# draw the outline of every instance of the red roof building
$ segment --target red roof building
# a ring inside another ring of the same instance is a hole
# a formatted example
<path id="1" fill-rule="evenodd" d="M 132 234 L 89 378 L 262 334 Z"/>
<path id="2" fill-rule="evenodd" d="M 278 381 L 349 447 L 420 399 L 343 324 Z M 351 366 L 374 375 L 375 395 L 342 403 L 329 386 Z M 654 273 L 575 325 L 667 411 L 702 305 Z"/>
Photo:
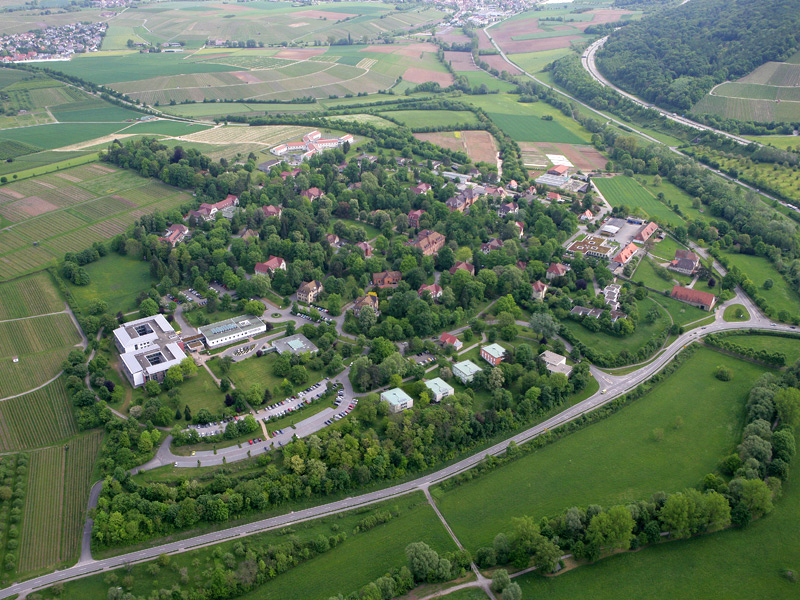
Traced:
<path id="1" fill-rule="evenodd" d="M 272 256 L 265 262 L 257 263 L 255 266 L 255 274 L 272 275 L 277 269 L 287 270 L 287 265 L 285 260 L 281 257 Z"/>
<path id="2" fill-rule="evenodd" d="M 182 224 L 173 224 L 167 229 L 164 237 L 158 238 L 162 241 L 168 242 L 173 248 L 179 243 L 184 240 L 189 231 L 188 227 Z"/>
<path id="3" fill-rule="evenodd" d="M 560 263 L 551 263 L 546 272 L 546 278 L 549 280 L 559 277 L 565 276 L 570 269 L 568 266 Z"/>
<path id="4" fill-rule="evenodd" d="M 282 214 L 282 208 L 279 206 L 267 205 L 262 207 L 262 211 L 263 211 L 266 217 L 276 217 L 280 218 Z"/>
<path id="5" fill-rule="evenodd" d="M 561 202 L 562 199 L 559 193 L 553 192 L 548 192 L 546 198 L 549 201 Z"/>
<path id="6" fill-rule="evenodd" d="M 415 240 L 409 243 L 409 245 L 420 249 L 424 256 L 432 256 L 437 254 L 445 244 L 446 237 L 440 233 L 428 230 L 424 230 L 420 232 Z"/>
<path id="7" fill-rule="evenodd" d="M 658 225 L 654 222 L 649 222 L 641 228 L 634 238 L 634 240 L 643 243 L 647 241 L 658 229 Z"/>
<path id="8" fill-rule="evenodd" d="M 413 210 L 408 213 L 408 223 L 409 227 L 415 228 L 419 228 L 419 220 L 422 215 L 426 212 L 423 210 Z"/>
<path id="9" fill-rule="evenodd" d="M 469 274 L 474 276 L 475 272 L 475 268 L 472 264 L 465 262 L 461 261 L 457 261 L 449 270 L 450 275 L 455 274 L 456 271 L 461 270 L 467 271 Z"/>
<path id="10" fill-rule="evenodd" d="M 422 194 L 426 193 L 432 189 L 430 184 L 423 182 L 414 187 L 410 188 L 410 191 L 416 194 Z"/>
<path id="11" fill-rule="evenodd" d="M 711 293 L 675 285 L 672 290 L 671 297 L 677 300 L 681 301 L 708 311 L 712 309 L 716 301 L 716 297 Z"/>
<path id="12" fill-rule="evenodd" d="M 540 281 L 536 280 L 532 285 L 532 293 L 534 299 L 543 300 L 545 296 L 548 286 Z"/>
<path id="13" fill-rule="evenodd" d="M 443 345 L 451 345 L 457 350 L 455 351 L 460 351 L 463 346 L 463 342 L 453 335 L 448 333 L 442 333 L 439 340 Z"/>
<path id="14" fill-rule="evenodd" d="M 359 242 L 355 245 L 361 249 L 364 253 L 365 258 L 368 258 L 372 256 L 373 250 L 372 246 L 367 242 Z"/>
<path id="15" fill-rule="evenodd" d="M 324 194 L 318 187 L 312 187 L 302 192 L 301 196 L 313 201 L 320 198 Z"/>
<path id="16" fill-rule="evenodd" d="M 402 279 L 402 273 L 398 271 L 384 271 L 386 272 L 374 273 L 373 276 L 373 284 L 378 287 L 395 287 Z"/>
<path id="17" fill-rule="evenodd" d="M 426 291 L 430 294 L 432 298 L 440 298 L 443 291 L 441 287 L 437 284 L 424 284 L 418 289 L 418 294 L 421 298 Z"/>
<path id="18" fill-rule="evenodd" d="M 560 176 L 564 176 L 568 174 L 570 168 L 565 165 L 555 165 L 547 171 L 547 174 L 552 175 Z"/>
<path id="19" fill-rule="evenodd" d="M 616 262 L 624 265 L 635 255 L 639 248 L 633 243 L 629 243 L 626 247 L 617 254 L 612 260 Z"/>

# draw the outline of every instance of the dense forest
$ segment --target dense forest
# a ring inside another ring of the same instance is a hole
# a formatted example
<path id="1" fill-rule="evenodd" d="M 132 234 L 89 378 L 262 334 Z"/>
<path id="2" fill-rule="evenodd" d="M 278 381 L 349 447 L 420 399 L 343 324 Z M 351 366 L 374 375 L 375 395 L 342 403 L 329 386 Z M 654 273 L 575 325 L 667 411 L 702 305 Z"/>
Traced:
<path id="1" fill-rule="evenodd" d="M 646 100 L 674 110 L 687 110 L 704 96 L 714 85 L 727 80 L 740 78 L 765 62 L 787 60 L 800 46 L 800 12 L 796 0 L 697 0 L 647 17 L 612 34 L 598 56 L 599 67 L 611 81 Z"/>

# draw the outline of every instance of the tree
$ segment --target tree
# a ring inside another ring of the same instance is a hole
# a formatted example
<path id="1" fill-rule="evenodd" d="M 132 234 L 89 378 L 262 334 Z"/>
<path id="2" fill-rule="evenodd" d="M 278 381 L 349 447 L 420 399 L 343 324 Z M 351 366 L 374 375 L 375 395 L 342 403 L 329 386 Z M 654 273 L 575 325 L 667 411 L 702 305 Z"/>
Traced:
<path id="1" fill-rule="evenodd" d="M 340 295 L 335 293 L 329 295 L 327 301 L 327 308 L 329 312 L 333 316 L 338 316 L 341 314 L 342 300 Z"/>
<path id="2" fill-rule="evenodd" d="M 184 379 L 196 375 L 198 368 L 192 357 L 188 356 L 180 362 L 180 368 L 183 375 Z"/>
<path id="3" fill-rule="evenodd" d="M 688 499 L 683 493 L 676 493 L 669 496 L 658 515 L 664 529 L 669 532 L 673 537 L 678 538 L 688 537 L 691 533 L 689 516 L 690 510 L 690 504 Z"/>
<path id="4" fill-rule="evenodd" d="M 549 339 L 555 337 L 559 330 L 559 324 L 551 314 L 541 312 L 543 313 L 534 313 L 531 317 L 530 325 L 532 330 L 545 338 Z"/>
<path id="5" fill-rule="evenodd" d="M 289 380 L 293 382 L 296 385 L 301 385 L 305 383 L 308 378 L 308 374 L 305 366 L 300 365 L 296 365 L 291 368 L 288 376 Z"/>
<path id="6" fill-rule="evenodd" d="M 599 547 L 604 547 L 610 550 L 619 548 L 625 550 L 630 548 L 633 528 L 635 523 L 627 507 L 618 505 L 610 508 L 607 512 L 599 513 L 592 518 L 587 529 L 586 537 L 588 541 L 595 544 Z"/>
<path id="7" fill-rule="evenodd" d="M 502 596 L 502 600 L 522 600 L 522 591 L 518 583 L 512 582 L 506 588 L 503 592 Z"/>
<path id="8" fill-rule="evenodd" d="M 245 313 L 260 317 L 264 313 L 265 309 L 264 305 L 261 301 L 255 300 L 251 300 L 246 303 L 244 309 Z"/>
<path id="9" fill-rule="evenodd" d="M 158 396 L 161 390 L 161 388 L 157 381 L 153 380 L 149 380 L 145 385 L 145 391 L 147 395 L 153 397 Z"/>
<path id="10" fill-rule="evenodd" d="M 507 569 L 498 569 L 493 573 L 492 578 L 491 589 L 496 592 L 503 592 L 510 584 L 510 578 Z"/>
<path id="11" fill-rule="evenodd" d="M 140 435 L 138 443 L 138 447 L 139 451 L 144 453 L 151 451 L 153 446 L 152 441 L 150 435 L 148 431 L 143 431 Z"/>
<path id="12" fill-rule="evenodd" d="M 184 417 L 187 422 L 191 422 L 192 418 L 192 416 L 190 408 L 187 403 L 184 409 Z"/>
<path id="13" fill-rule="evenodd" d="M 777 410 L 780 421 L 784 424 L 794 428 L 800 424 L 800 390 L 796 388 L 790 387 L 778 391 L 774 396 L 773 400 Z"/>
<path id="14" fill-rule="evenodd" d="M 169 368 L 166 373 L 164 379 L 164 385 L 167 390 L 183 382 L 183 373 L 180 365 L 176 365 Z"/>
<path id="15" fill-rule="evenodd" d="M 714 373 L 715 377 L 721 381 L 731 381 L 733 378 L 733 371 L 729 368 L 721 365 L 716 367 Z"/>
<path id="16" fill-rule="evenodd" d="M 449 562 L 441 558 L 436 551 L 432 549 L 424 542 L 416 542 L 409 544 L 406 548 L 406 554 L 409 564 L 409 568 L 415 581 L 419 582 L 428 581 L 435 581 L 439 573 L 442 566 L 442 562 L 447 562 L 449 568 Z"/>
<path id="17" fill-rule="evenodd" d="M 143 318 L 155 315 L 159 312 L 159 308 L 157 304 L 154 300 L 150 298 L 146 298 L 140 303 L 139 308 L 139 316 Z"/>

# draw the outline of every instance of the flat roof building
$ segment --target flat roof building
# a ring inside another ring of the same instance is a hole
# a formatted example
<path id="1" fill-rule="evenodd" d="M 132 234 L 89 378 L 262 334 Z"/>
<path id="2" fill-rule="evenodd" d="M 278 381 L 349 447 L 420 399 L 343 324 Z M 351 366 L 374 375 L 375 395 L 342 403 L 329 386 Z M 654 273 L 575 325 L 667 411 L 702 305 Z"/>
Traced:
<path id="1" fill-rule="evenodd" d="M 252 315 L 244 315 L 198 328 L 199 332 L 204 336 L 206 345 L 211 348 L 228 344 L 238 340 L 250 337 L 266 331 L 266 325 L 260 318 Z"/>
<path id="2" fill-rule="evenodd" d="M 601 238 L 592 236 L 588 236 L 582 240 L 573 242 L 566 250 L 571 253 L 580 252 L 586 256 L 609 259 L 615 249 L 612 246 L 606 245 L 605 240 Z"/>
<path id="3" fill-rule="evenodd" d="M 426 387 L 431 391 L 431 400 L 435 402 L 440 402 L 447 397 L 453 395 L 454 391 L 454 388 L 438 377 L 424 382 Z"/>
<path id="4" fill-rule="evenodd" d="M 289 352 L 295 354 L 301 354 L 307 352 L 316 353 L 318 348 L 302 334 L 297 334 L 290 336 L 273 341 L 273 345 L 279 353 Z"/>
<path id="5" fill-rule="evenodd" d="M 500 365 L 505 355 L 506 350 L 497 343 L 494 343 L 489 345 L 482 347 L 480 351 L 480 356 L 485 360 L 494 366 Z"/>
<path id="6" fill-rule="evenodd" d="M 539 357 L 542 361 L 549 373 L 561 373 L 568 377 L 571 373 L 572 367 L 566 364 L 566 357 L 563 356 L 548 350 L 540 353 Z"/>
<path id="7" fill-rule="evenodd" d="M 412 408 L 414 401 L 406 392 L 399 388 L 395 388 L 381 393 L 380 397 L 382 401 L 388 401 L 391 413 L 397 413 Z"/>
<path id="8" fill-rule="evenodd" d="M 159 314 L 126 323 L 114 331 L 115 343 L 119 351 L 124 373 L 133 387 L 139 387 L 151 380 L 162 381 L 167 370 L 173 366 L 178 365 L 186 356 L 181 346 L 178 335 L 163 315 Z"/>
<path id="9" fill-rule="evenodd" d="M 464 384 L 471 382 L 474 377 L 474 375 L 482 370 L 478 365 L 469 360 L 465 360 L 453 365 L 453 374 Z"/>

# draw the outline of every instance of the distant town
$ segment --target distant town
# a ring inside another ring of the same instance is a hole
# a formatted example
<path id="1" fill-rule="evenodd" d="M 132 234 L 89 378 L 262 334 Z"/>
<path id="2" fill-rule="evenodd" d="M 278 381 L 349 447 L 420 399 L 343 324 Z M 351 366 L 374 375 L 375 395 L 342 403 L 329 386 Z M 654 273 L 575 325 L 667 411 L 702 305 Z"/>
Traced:
<path id="1" fill-rule="evenodd" d="M 76 23 L 22 33 L 9 34 L 0 36 L 0 61 L 4 63 L 10 63 L 52 60 L 68 60 L 76 53 L 95 52 L 99 50 L 106 32 L 108 24 L 104 22 Z"/>

